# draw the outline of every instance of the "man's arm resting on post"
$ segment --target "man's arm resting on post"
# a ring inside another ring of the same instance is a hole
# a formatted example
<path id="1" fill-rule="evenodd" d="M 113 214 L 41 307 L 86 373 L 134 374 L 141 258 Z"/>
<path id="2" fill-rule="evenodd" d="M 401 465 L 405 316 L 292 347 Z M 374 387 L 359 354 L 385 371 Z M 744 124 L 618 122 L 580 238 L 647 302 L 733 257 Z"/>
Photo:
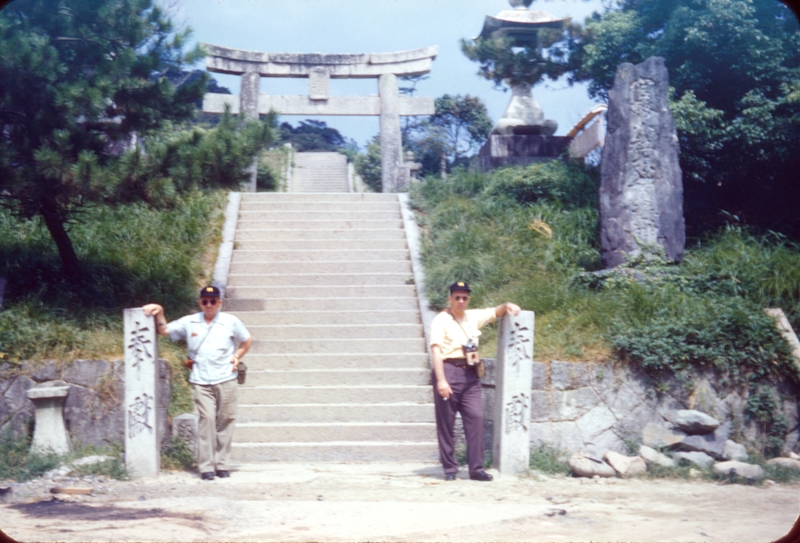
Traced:
<path id="1" fill-rule="evenodd" d="M 495 307 L 495 315 L 500 318 L 508 314 L 515 316 L 519 315 L 521 308 L 515 304 L 508 302 Z"/>
<path id="2" fill-rule="evenodd" d="M 156 328 L 159 335 L 165 336 L 169 337 L 169 333 L 167 329 L 167 322 L 164 313 L 163 307 L 158 304 L 148 304 L 142 307 L 146 316 L 154 316 L 156 321 Z"/>
<path id="3" fill-rule="evenodd" d="M 436 380 L 436 387 L 438 394 L 446 400 L 450 397 L 452 391 L 445 377 L 444 370 L 444 364 L 441 349 L 439 345 L 431 345 L 431 352 L 434 372 Z"/>

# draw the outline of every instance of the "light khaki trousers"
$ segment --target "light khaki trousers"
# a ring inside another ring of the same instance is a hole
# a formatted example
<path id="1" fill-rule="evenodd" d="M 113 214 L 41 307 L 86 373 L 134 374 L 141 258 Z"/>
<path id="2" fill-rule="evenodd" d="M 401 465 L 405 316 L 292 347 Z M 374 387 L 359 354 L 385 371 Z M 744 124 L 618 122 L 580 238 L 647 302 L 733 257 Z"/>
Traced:
<path id="1" fill-rule="evenodd" d="M 236 418 L 238 382 L 236 378 L 216 385 L 206 385 L 192 384 L 193 397 L 199 413 L 198 432 L 198 468 L 201 473 L 230 469 L 231 447 Z"/>

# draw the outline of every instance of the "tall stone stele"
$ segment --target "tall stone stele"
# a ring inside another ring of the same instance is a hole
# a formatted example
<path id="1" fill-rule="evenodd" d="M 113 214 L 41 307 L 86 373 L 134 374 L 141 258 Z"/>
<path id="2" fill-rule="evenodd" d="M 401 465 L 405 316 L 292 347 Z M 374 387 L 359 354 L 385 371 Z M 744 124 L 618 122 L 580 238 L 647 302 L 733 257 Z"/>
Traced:
<path id="1" fill-rule="evenodd" d="M 679 156 L 679 147 L 675 125 L 668 104 L 668 73 L 663 58 L 652 56 L 639 65 L 624 63 L 618 67 L 613 86 L 609 93 L 608 126 L 601 167 L 600 210 L 602 260 L 605 268 L 614 267 L 639 254 L 649 246 L 661 245 L 668 258 L 679 262 L 683 258 L 685 242 L 685 225 L 683 213 L 683 190 Z"/>

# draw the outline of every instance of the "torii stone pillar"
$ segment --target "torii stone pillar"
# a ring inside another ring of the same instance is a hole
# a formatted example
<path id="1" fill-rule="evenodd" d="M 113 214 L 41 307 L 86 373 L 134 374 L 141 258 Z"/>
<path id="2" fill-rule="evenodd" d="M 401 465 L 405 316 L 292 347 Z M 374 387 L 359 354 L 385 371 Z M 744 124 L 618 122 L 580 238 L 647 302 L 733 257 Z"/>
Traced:
<path id="1" fill-rule="evenodd" d="M 382 192 L 396 192 L 407 188 L 409 180 L 403 158 L 399 116 L 434 115 L 434 98 L 400 96 L 397 77 L 421 75 L 430 72 L 432 61 L 439 52 L 436 46 L 421 49 L 391 53 L 351 54 L 317 54 L 271 53 L 231 49 L 203 43 L 209 54 L 206 60 L 208 71 L 242 76 L 241 93 L 238 102 L 235 96 L 215 93 L 206 93 L 202 107 L 205 113 L 222 113 L 227 104 L 233 114 L 240 114 L 247 118 L 255 118 L 272 110 L 283 115 L 367 115 L 380 117 L 380 130 L 382 177 Z M 279 96 L 258 93 L 260 77 L 280 77 L 309 78 L 309 95 Z M 378 78 L 379 96 L 331 96 L 328 89 L 330 78 Z M 255 190 L 254 176 L 251 190 Z"/>

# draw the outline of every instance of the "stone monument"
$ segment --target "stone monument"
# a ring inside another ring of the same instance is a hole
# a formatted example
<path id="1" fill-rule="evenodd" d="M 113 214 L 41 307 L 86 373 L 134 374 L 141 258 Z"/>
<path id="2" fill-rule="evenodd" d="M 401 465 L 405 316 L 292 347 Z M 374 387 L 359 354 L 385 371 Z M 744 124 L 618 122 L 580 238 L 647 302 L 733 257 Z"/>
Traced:
<path id="1" fill-rule="evenodd" d="M 516 475 L 524 472 L 529 468 L 530 452 L 531 389 L 533 374 L 534 313 L 530 311 L 523 311 L 516 317 L 508 315 L 500 320 L 498 334 L 498 349 L 495 373 L 495 409 L 493 417 L 493 463 L 501 474 Z"/>
<path id="2" fill-rule="evenodd" d="M 569 144 L 569 138 L 552 136 L 557 128 L 557 121 L 546 119 L 542 109 L 533 96 L 531 83 L 506 81 L 513 95 L 503 116 L 497 123 L 479 154 L 481 169 L 488 170 L 511 164 L 522 165 L 538 160 L 555 158 L 565 153 Z M 531 45 L 539 47 L 538 34 L 541 29 L 562 27 L 570 18 L 559 19 L 546 12 L 528 10 L 532 0 L 508 0 L 513 9 L 501 11 L 497 16 L 486 16 L 483 29 L 475 40 L 504 38 L 510 41 L 512 47 Z"/>
<path id="3" fill-rule="evenodd" d="M 671 260 L 682 261 L 685 242 L 685 225 L 683 213 L 683 190 L 681 172 L 678 159 L 679 147 L 675 125 L 668 104 L 668 73 L 662 57 L 650 57 L 639 65 L 624 63 L 618 67 L 613 86 L 609 93 L 608 124 L 601 166 L 600 209 L 602 260 L 605 267 L 610 268 L 625 262 L 628 257 L 639 255 L 646 246 L 661 245 Z"/>
<path id="4" fill-rule="evenodd" d="M 437 46 L 393 53 L 349 54 L 322 54 L 270 53 L 232 49 L 203 43 L 208 52 L 207 69 L 211 72 L 241 75 L 241 91 L 238 101 L 234 95 L 206 93 L 202 110 L 207 113 L 222 113 L 227 104 L 233 114 L 241 114 L 246 118 L 257 119 L 260 114 L 266 114 L 273 110 L 282 115 L 363 115 L 380 117 L 380 131 L 382 182 L 382 192 L 397 192 L 408 188 L 408 169 L 403 162 L 400 116 L 434 115 L 434 98 L 403 96 L 399 94 L 398 77 L 421 75 L 430 72 L 432 61 L 438 53 Z M 309 92 L 307 96 L 276 96 L 259 93 L 260 77 L 278 77 L 309 78 Z M 330 78 L 373 78 L 378 80 L 379 96 L 336 96 L 329 93 Z"/>
<path id="5" fill-rule="evenodd" d="M 124 405 L 125 409 L 125 459 L 126 467 L 130 473 L 138 477 L 156 477 L 160 469 L 160 438 L 164 429 L 160 428 L 157 412 L 159 373 L 157 350 L 157 339 L 154 318 L 146 316 L 141 308 L 131 308 L 124 311 L 125 385 Z"/>
<path id="6" fill-rule="evenodd" d="M 27 390 L 27 396 L 34 404 L 36 409 L 34 434 L 31 446 L 31 452 L 42 454 L 54 453 L 60 455 L 64 455 L 70 453 L 70 446 L 64 421 L 63 410 L 64 403 L 70 388 L 64 381 L 55 381 L 42 384 Z"/>

